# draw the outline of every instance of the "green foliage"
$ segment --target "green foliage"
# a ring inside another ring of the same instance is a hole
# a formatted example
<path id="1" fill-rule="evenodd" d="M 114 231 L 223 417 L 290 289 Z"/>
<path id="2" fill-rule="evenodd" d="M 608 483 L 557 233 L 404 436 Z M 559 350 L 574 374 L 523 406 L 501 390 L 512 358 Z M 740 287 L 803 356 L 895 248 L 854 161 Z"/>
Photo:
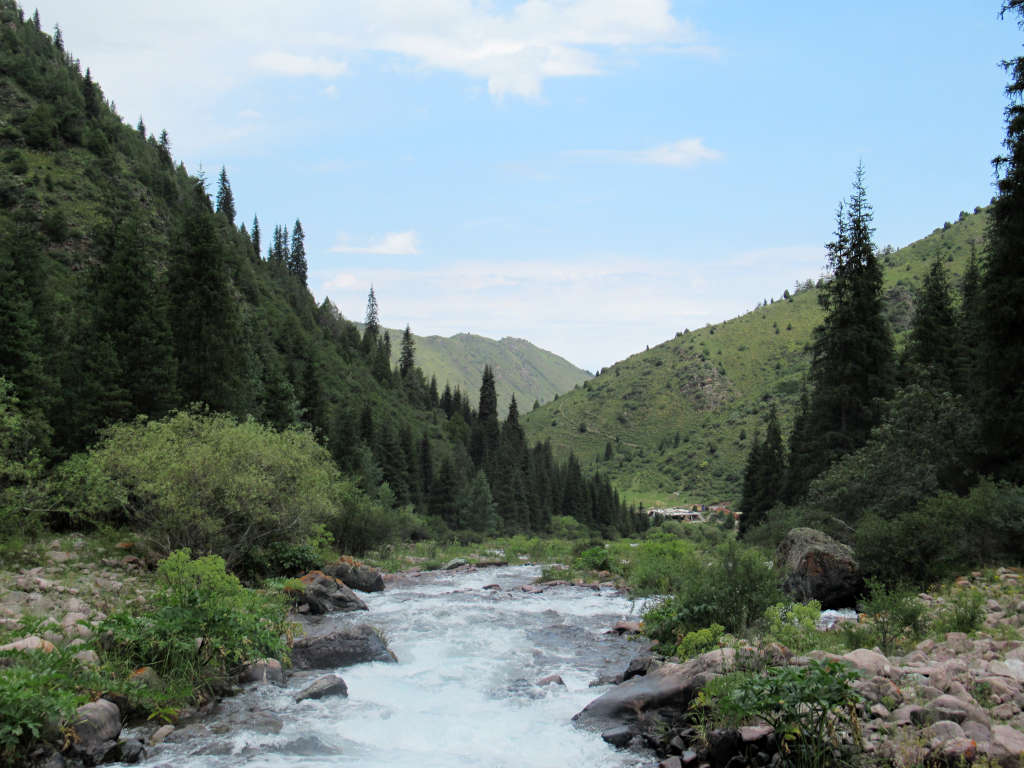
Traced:
<path id="1" fill-rule="evenodd" d="M 913 643 L 920 638 L 926 630 L 927 620 L 925 607 L 913 590 L 903 587 L 887 587 L 878 580 L 868 579 L 866 583 L 868 594 L 860 606 L 877 637 L 877 642 L 884 654 L 891 654 L 902 640 Z"/>
<path id="2" fill-rule="evenodd" d="M 290 632 L 284 600 L 244 588 L 235 576 L 227 572 L 223 558 L 212 555 L 193 560 L 187 548 L 172 553 L 158 565 L 157 588 L 142 613 L 135 610 L 112 614 L 100 626 L 101 631 L 112 630 L 114 642 L 105 659 L 123 672 L 148 665 L 169 685 L 182 684 L 196 697 L 207 695 L 225 683 L 245 662 L 268 657 L 287 661 L 286 635 Z"/>
<path id="3" fill-rule="evenodd" d="M 803 768 L 817 768 L 836 764 L 835 750 L 846 751 L 842 736 L 844 731 L 859 742 L 859 729 L 856 705 L 862 698 L 850 685 L 857 675 L 840 663 L 811 661 L 807 666 L 773 668 L 762 674 L 737 673 L 713 680 L 695 700 L 695 708 L 705 708 L 715 724 L 734 725 L 755 720 L 763 721 L 774 728 L 782 756 L 781 765 Z"/>
<path id="4" fill-rule="evenodd" d="M 360 555 L 372 549 L 390 544 L 407 538 L 416 530 L 422 527 L 422 523 L 408 509 L 394 509 L 380 499 L 372 499 L 350 480 L 343 480 L 337 487 L 335 496 L 336 510 L 327 519 L 327 528 L 339 549 L 344 552 Z"/>
<path id="5" fill-rule="evenodd" d="M 821 613 L 821 605 L 816 599 L 805 603 L 778 603 L 766 609 L 765 616 L 768 626 L 765 640 L 779 642 L 795 653 L 803 653 L 819 646 L 820 633 L 817 629 L 817 623 Z"/>
<path id="6" fill-rule="evenodd" d="M 609 570 L 611 566 L 608 551 L 602 546 L 588 548 L 579 554 L 573 564 L 574 570 L 593 571 L 605 571 Z"/>
<path id="7" fill-rule="evenodd" d="M 36 436 L 33 432 L 30 421 L 24 413 L 10 383 L 0 376 L 0 544 L 11 543 L 17 545 L 25 538 L 31 538 L 41 532 L 46 498 L 45 488 L 42 483 L 44 464 L 35 447 Z"/>
<path id="8" fill-rule="evenodd" d="M 973 589 L 957 590 L 952 596 L 947 607 L 939 613 L 935 623 L 935 628 L 938 633 L 955 632 L 971 633 L 980 629 L 984 623 L 985 615 L 985 595 L 980 591 Z"/>
<path id="9" fill-rule="evenodd" d="M 681 637 L 675 651 L 675 655 L 682 659 L 689 659 L 718 647 L 725 632 L 724 627 L 719 624 L 712 625 L 686 634 Z"/>
<path id="10" fill-rule="evenodd" d="M 672 595 L 661 601 L 644 615 L 645 632 L 660 643 L 674 643 L 685 634 L 717 623 L 733 634 L 741 633 L 762 617 L 766 609 L 781 598 L 777 575 L 759 550 L 743 546 L 735 541 L 727 541 L 705 555 L 699 554 L 691 547 L 690 551 L 667 561 L 679 568 L 672 567 L 674 591 Z"/>
<path id="11" fill-rule="evenodd" d="M 88 696 L 78 692 L 77 679 L 81 672 L 78 663 L 69 652 L 58 650 L 52 653 L 36 652 L 12 652 L 0 653 L 0 659 L 9 663 L 0 675 L 0 766 L 20 766 L 28 749 L 36 741 L 46 738 L 59 738 L 61 726 L 71 718 L 77 706 L 88 700 Z"/>
<path id="12" fill-rule="evenodd" d="M 326 450 L 306 430 L 292 429 L 277 432 L 253 421 L 239 422 L 229 415 L 190 411 L 175 413 L 160 421 L 141 420 L 108 428 L 99 444 L 90 451 L 78 477 L 88 478 L 79 485 L 84 497 L 69 500 L 77 507 L 94 510 L 115 498 L 116 506 L 106 508 L 96 516 L 96 522 L 131 524 L 158 551 L 167 553 L 186 546 L 199 553 L 221 555 L 232 569 L 273 541 L 278 547 L 311 544 L 321 536 L 317 525 L 334 520 L 351 496 L 352 488 L 342 482 Z M 96 472 L 107 482 L 95 482 Z"/>
<path id="13" fill-rule="evenodd" d="M 984 479 L 964 498 L 946 492 L 920 501 L 888 520 L 876 515 L 867 516 L 858 526 L 855 547 L 862 570 L 888 584 L 906 580 L 921 588 L 969 568 L 990 563 L 1020 563 L 1024 545 L 1024 489 Z"/>

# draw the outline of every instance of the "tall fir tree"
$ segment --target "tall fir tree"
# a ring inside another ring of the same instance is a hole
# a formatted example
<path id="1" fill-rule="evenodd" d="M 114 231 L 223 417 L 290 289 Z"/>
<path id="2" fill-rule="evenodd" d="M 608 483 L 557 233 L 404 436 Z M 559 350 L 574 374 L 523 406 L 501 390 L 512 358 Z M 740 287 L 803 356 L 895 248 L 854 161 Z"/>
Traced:
<path id="1" fill-rule="evenodd" d="M 370 360 L 376 354 L 378 345 L 378 337 L 380 333 L 379 307 L 372 283 L 367 300 L 367 304 L 364 322 L 364 331 L 362 341 L 362 349 L 365 356 Z"/>
<path id="2" fill-rule="evenodd" d="M 402 338 L 399 362 L 399 374 L 403 380 L 408 379 L 415 367 L 415 346 L 410 327 L 407 323 Z"/>
<path id="3" fill-rule="evenodd" d="M 292 232 L 291 245 L 288 257 L 287 267 L 289 272 L 299 280 L 304 287 L 307 282 L 307 278 L 308 268 L 304 243 L 304 232 L 300 220 L 296 219 Z"/>
<path id="4" fill-rule="evenodd" d="M 261 246 L 261 233 L 259 223 L 258 216 L 254 216 L 251 234 L 251 240 L 253 247 L 255 261 L 259 261 L 262 257 Z"/>
<path id="5" fill-rule="evenodd" d="M 903 362 L 908 369 L 907 377 L 927 382 L 931 386 L 949 391 L 959 391 L 959 368 L 960 357 L 957 321 L 949 279 L 941 257 L 936 257 L 918 293 Z"/>
<path id="6" fill-rule="evenodd" d="M 1024 369 L 1024 136 L 1024 55 L 1003 62 L 1011 80 L 1005 89 L 1009 102 L 1005 110 L 1006 128 L 1005 153 L 995 160 L 999 192 L 991 207 L 987 258 L 982 282 L 980 366 L 984 373 L 979 402 L 985 455 L 981 469 L 1016 482 L 1024 482 L 1024 380 L 1021 374 Z M 1001 15 L 1016 14 L 1019 26 L 1024 28 L 1024 0 L 1005 0 Z"/>
<path id="7" fill-rule="evenodd" d="M 882 271 L 872 239 L 872 209 L 867 199 L 863 166 L 858 166 L 849 203 L 838 208 L 836 239 L 827 245 L 827 267 L 830 277 L 819 294 L 819 302 L 826 313 L 822 325 L 815 329 L 810 377 L 812 387 L 806 421 L 801 424 L 802 461 L 808 463 L 790 474 L 786 490 L 795 500 L 803 496 L 811 479 L 840 457 L 862 446 L 881 415 L 881 403 L 891 394 L 894 381 L 893 346 L 892 336 L 883 312 L 882 291 Z M 791 448 L 796 441 L 795 430 Z"/>
<path id="8" fill-rule="evenodd" d="M 233 225 L 236 214 L 234 201 L 230 183 L 226 171 L 226 167 L 222 166 L 219 177 L 218 184 L 218 189 L 216 199 L 216 211 L 226 216 L 229 222 Z"/>

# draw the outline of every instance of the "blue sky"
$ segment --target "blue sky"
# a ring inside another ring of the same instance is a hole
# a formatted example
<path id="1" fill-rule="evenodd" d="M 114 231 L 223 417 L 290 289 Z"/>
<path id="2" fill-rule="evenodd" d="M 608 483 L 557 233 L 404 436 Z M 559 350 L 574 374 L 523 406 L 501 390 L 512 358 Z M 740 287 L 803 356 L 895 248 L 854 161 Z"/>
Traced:
<path id="1" fill-rule="evenodd" d="M 214 180 L 226 165 L 240 216 L 248 225 L 257 214 L 266 240 L 274 225 L 302 220 L 310 263 L 310 288 L 319 299 L 329 295 L 351 319 L 361 319 L 372 282 L 385 324 L 425 335 L 463 332 L 524 337 L 593 371 L 689 329 L 732 317 L 820 272 L 837 202 L 848 194 L 854 169 L 863 160 L 879 243 L 902 246 L 989 199 L 994 192 L 991 160 L 1002 148 L 1005 75 L 998 61 L 1019 54 L 1022 36 L 1013 19 L 998 19 L 999 2 L 983 0 L 836 3 L 717 0 L 292 0 L 179 0 L 175 4 L 118 0 L 39 0 L 44 28 L 60 23 L 67 46 L 91 71 L 132 125 L 142 115 L 151 133 L 167 128 L 176 158 Z"/>

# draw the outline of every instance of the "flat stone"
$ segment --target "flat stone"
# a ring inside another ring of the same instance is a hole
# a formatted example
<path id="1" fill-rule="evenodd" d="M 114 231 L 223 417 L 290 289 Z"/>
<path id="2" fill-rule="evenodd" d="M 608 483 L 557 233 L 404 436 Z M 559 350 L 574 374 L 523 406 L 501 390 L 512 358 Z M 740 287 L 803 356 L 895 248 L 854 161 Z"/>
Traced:
<path id="1" fill-rule="evenodd" d="M 1011 726 L 1003 725 L 996 725 L 991 728 L 991 746 L 993 754 L 999 757 L 1018 757 L 1024 754 L 1024 734 Z"/>
<path id="2" fill-rule="evenodd" d="M 174 725 L 166 724 L 157 729 L 149 738 L 148 742 L 151 746 L 155 746 L 161 743 L 176 730 Z"/>
<path id="3" fill-rule="evenodd" d="M 336 696 L 348 696 L 348 690 L 347 685 L 341 677 L 332 674 L 321 677 L 305 688 L 294 698 L 297 703 L 306 700 L 315 700 L 327 697 Z"/>
<path id="4" fill-rule="evenodd" d="M 38 636 L 30 636 L 13 641 L 0 647 L 0 651 L 41 651 L 49 653 L 57 650 L 54 644 Z"/>
<path id="5" fill-rule="evenodd" d="M 607 743 L 620 748 L 627 746 L 634 736 L 634 731 L 630 726 L 625 725 L 606 730 L 601 735 L 602 739 Z"/>

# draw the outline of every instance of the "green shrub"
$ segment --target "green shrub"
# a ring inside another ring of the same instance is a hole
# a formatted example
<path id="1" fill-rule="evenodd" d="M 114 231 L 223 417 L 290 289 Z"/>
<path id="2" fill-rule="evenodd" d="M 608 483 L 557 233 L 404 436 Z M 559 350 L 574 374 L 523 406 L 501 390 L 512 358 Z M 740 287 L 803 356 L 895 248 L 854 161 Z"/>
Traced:
<path id="1" fill-rule="evenodd" d="M 8 381 L 0 376 L 0 547 L 8 543 L 16 551 L 26 538 L 31 539 L 43 530 L 41 510 L 47 506 L 43 502 L 46 492 L 43 483 L 44 463 L 37 448 L 39 438 L 30 420 L 21 410 L 19 401 Z"/>
<path id="2" fill-rule="evenodd" d="M 926 616 L 925 607 L 913 590 L 903 587 L 887 588 L 882 582 L 869 578 L 866 584 L 869 594 L 860 607 L 875 631 L 878 644 L 886 655 L 892 653 L 901 639 L 905 638 L 912 642 L 921 637 L 926 629 Z"/>
<path id="3" fill-rule="evenodd" d="M 719 624 L 712 624 L 711 626 L 685 634 L 680 640 L 676 648 L 675 655 L 683 659 L 691 658 L 718 647 L 725 632 L 724 627 Z"/>
<path id="4" fill-rule="evenodd" d="M 291 429 L 277 432 L 252 420 L 241 422 L 226 414 L 191 411 L 175 413 L 160 421 L 139 420 L 109 427 L 98 445 L 69 466 L 63 484 L 67 507 L 86 510 L 93 522 L 131 525 L 161 554 L 187 547 L 199 554 L 218 554 L 231 569 L 237 566 L 256 549 L 274 543 L 279 546 L 304 546 L 319 539 L 319 524 L 331 521 L 351 493 L 351 485 L 343 482 L 329 454 L 307 430 Z"/>
<path id="5" fill-rule="evenodd" d="M 371 499 L 352 481 L 345 479 L 338 484 L 334 494 L 336 507 L 326 520 L 327 529 L 333 537 L 336 546 L 343 552 L 355 555 L 361 555 L 372 549 L 409 538 L 413 533 L 426 527 L 424 521 L 407 509 L 395 509 L 386 501 L 391 489 L 379 499 Z"/>
<path id="6" fill-rule="evenodd" d="M 757 719 L 773 727 L 779 742 L 781 765 L 814 768 L 837 765 L 836 751 L 844 747 L 839 729 L 845 729 L 858 741 L 859 730 L 856 706 L 862 697 L 849 685 L 857 675 L 840 663 L 811 661 L 807 666 L 771 668 L 762 674 L 736 673 L 713 680 L 695 699 L 694 708 L 702 710 L 717 726 L 734 726 Z"/>
<path id="7" fill-rule="evenodd" d="M 611 567 L 608 551 L 602 546 L 588 548 L 579 554 L 573 564 L 574 570 L 591 571 L 608 571 Z"/>
<path id="8" fill-rule="evenodd" d="M 936 629 L 939 633 L 954 632 L 970 633 L 981 628 L 985 619 L 985 596 L 981 591 L 971 589 L 957 591 L 953 595 L 949 605 L 941 612 L 936 620 Z"/>
<path id="9" fill-rule="evenodd" d="M 739 634 L 763 616 L 767 607 L 781 599 L 777 576 L 761 552 L 730 540 L 703 556 L 698 556 L 694 550 L 674 564 L 680 567 L 672 574 L 675 591 L 673 595 L 659 603 L 644 615 L 646 632 L 660 643 L 669 643 L 689 632 L 718 623 L 732 634 Z"/>
<path id="10" fill-rule="evenodd" d="M 765 617 L 768 623 L 767 640 L 779 642 L 795 653 L 802 653 L 813 649 L 818 646 L 821 634 L 817 629 L 817 623 L 821 613 L 821 604 L 816 600 L 812 600 L 807 603 L 776 603 L 765 610 Z"/>
<path id="11" fill-rule="evenodd" d="M 100 626 L 101 631 L 111 630 L 114 644 L 106 653 L 106 660 L 124 673 L 143 666 L 151 667 L 170 688 L 185 691 L 198 698 L 210 693 L 230 679 L 245 662 L 267 657 L 287 661 L 287 635 L 291 629 L 286 620 L 286 605 L 280 594 L 269 595 L 245 588 L 234 575 L 227 572 L 222 557 L 210 555 L 193 560 L 188 548 L 173 553 L 160 563 L 157 570 L 157 590 L 151 597 L 145 611 L 125 611 L 111 615 Z"/>
<path id="12" fill-rule="evenodd" d="M 77 706 L 88 700 L 89 696 L 78 692 L 77 677 L 81 671 L 77 662 L 67 653 L 59 650 L 51 653 L 33 652 L 0 652 L 0 656 L 10 663 L 0 675 L 0 765 L 9 766 L 23 765 L 28 746 L 43 738 L 59 739 L 61 726 L 71 718 Z"/>

